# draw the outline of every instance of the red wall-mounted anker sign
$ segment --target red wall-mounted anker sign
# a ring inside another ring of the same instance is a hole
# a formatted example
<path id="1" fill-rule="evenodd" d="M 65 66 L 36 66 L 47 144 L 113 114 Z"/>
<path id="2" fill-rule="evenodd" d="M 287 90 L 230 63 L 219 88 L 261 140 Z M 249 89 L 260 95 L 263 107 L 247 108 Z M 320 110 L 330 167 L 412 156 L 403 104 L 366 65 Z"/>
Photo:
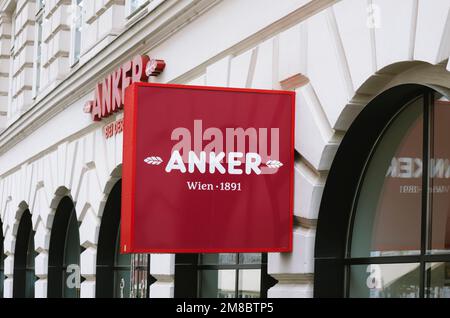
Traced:
<path id="1" fill-rule="evenodd" d="M 86 103 L 83 110 L 87 113 L 91 113 L 92 119 L 95 121 L 99 121 L 103 118 L 107 117 L 123 108 L 126 88 L 136 82 L 147 81 L 149 76 L 158 76 L 164 69 L 166 64 L 163 60 L 151 59 L 146 55 L 137 55 L 132 60 L 128 61 L 109 75 L 96 85 L 95 92 L 95 99 Z"/>
<path id="2" fill-rule="evenodd" d="M 136 83 L 127 89 L 125 98 L 121 238 L 121 252 L 126 253 L 208 253 L 231 252 L 287 252 L 292 250 L 294 131 L 295 92 L 140 83 Z"/>

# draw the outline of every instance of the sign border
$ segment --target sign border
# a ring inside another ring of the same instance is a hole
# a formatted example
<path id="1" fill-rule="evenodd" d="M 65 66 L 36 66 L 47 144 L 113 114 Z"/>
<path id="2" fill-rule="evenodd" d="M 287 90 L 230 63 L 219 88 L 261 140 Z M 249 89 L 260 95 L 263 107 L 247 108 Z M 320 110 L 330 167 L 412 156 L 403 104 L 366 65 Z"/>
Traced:
<path id="1" fill-rule="evenodd" d="M 124 114 L 122 176 L 122 199 L 121 204 L 120 241 L 120 249 L 121 253 L 230 253 L 256 253 L 279 252 L 292 252 L 293 248 L 294 194 L 294 175 L 295 153 L 295 113 L 296 95 L 295 91 L 240 88 L 209 86 L 204 86 L 173 84 L 153 83 L 137 82 L 130 85 L 126 90 L 124 104 Z M 287 247 L 279 248 L 220 248 L 170 249 L 166 248 L 162 249 L 136 249 L 134 246 L 134 235 L 133 231 L 135 223 L 134 204 L 136 165 L 136 148 L 131 146 L 136 144 L 137 94 L 138 87 L 152 87 L 178 89 L 186 89 L 206 91 L 222 91 L 266 94 L 289 95 L 291 99 L 291 161 L 289 162 L 290 176 L 290 203 L 289 242 Z M 128 131 L 127 127 L 135 127 Z M 130 165 L 125 165 L 126 161 Z"/>

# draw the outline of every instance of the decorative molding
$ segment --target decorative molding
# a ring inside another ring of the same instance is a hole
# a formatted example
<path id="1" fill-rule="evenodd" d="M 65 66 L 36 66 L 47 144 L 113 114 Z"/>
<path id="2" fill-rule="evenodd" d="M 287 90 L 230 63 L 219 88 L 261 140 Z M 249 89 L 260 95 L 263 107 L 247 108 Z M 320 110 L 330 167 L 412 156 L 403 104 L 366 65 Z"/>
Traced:
<path id="1" fill-rule="evenodd" d="M 170 83 L 181 83 L 188 82 L 205 72 L 207 66 L 220 60 L 229 55 L 236 56 L 252 48 L 257 46 L 266 40 L 306 20 L 312 16 L 322 11 L 340 0 L 317 0 L 315 1 L 311 1 L 304 5 L 294 10 L 290 13 L 276 21 L 268 26 L 261 29 L 242 41 L 227 49 L 180 76 L 171 80 Z"/>
<path id="2" fill-rule="evenodd" d="M 21 115 L 21 117 L 0 133 L 0 154 L 4 153 L 35 130 L 64 109 L 68 105 L 76 101 L 80 95 L 89 93 L 94 87 L 97 81 L 112 69 L 131 56 L 147 48 L 149 43 L 155 45 L 189 22 L 201 15 L 207 9 L 216 4 L 220 0 L 188 0 L 182 1 L 168 0 L 160 6 L 165 8 L 157 18 L 151 16 L 143 19 L 121 34 L 105 48 L 84 64 L 74 68 L 65 81 L 62 82 Z"/>
<path id="3" fill-rule="evenodd" d="M 297 284 L 313 284 L 314 276 L 313 274 L 297 274 L 284 273 L 280 274 L 269 274 L 273 277 L 278 280 L 278 284 L 274 286 L 278 286 L 280 284 L 290 284 L 288 285 Z"/>
<path id="4" fill-rule="evenodd" d="M 331 35 L 332 39 L 333 39 L 338 61 L 340 72 L 346 88 L 348 98 L 351 99 L 354 94 L 355 90 L 353 86 L 353 83 L 349 66 L 349 62 L 346 56 L 344 46 L 340 34 L 336 18 L 333 7 L 327 8 L 327 17 Z"/>

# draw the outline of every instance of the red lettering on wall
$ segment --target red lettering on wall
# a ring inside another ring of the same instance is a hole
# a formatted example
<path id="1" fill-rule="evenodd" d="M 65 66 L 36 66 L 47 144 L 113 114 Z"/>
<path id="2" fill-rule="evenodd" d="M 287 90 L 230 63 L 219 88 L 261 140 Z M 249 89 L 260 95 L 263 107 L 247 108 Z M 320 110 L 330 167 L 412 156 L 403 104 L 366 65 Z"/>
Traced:
<path id="1" fill-rule="evenodd" d="M 100 121 L 102 117 L 101 107 L 101 103 L 102 89 L 101 84 L 97 84 L 95 94 L 95 100 L 93 101 L 91 113 L 93 121 Z"/>
<path id="2" fill-rule="evenodd" d="M 113 113 L 123 108 L 125 91 L 127 87 L 136 82 L 147 81 L 149 76 L 157 76 L 164 69 L 165 65 L 164 60 L 159 60 L 159 67 L 157 71 L 147 74 L 147 65 L 150 61 L 149 57 L 145 55 L 138 55 L 131 60 L 126 62 L 119 68 L 110 74 L 99 83 L 96 86 L 95 93 L 95 97 L 93 101 L 89 101 L 85 104 L 84 111 L 90 113 L 94 121 L 99 121 L 103 118 L 110 116 Z"/>
<path id="3" fill-rule="evenodd" d="M 112 111 L 111 102 L 111 92 L 112 94 L 111 88 L 111 84 L 112 76 L 110 75 L 104 79 L 101 86 L 102 86 L 101 106 L 102 112 L 102 117 L 106 117 L 110 115 Z"/>
<path id="4" fill-rule="evenodd" d="M 131 61 L 128 61 L 122 65 L 122 101 L 124 100 L 125 92 L 126 88 L 130 85 L 131 81 Z"/>
<path id="5" fill-rule="evenodd" d="M 122 73 L 122 71 L 120 67 L 119 69 L 114 72 L 112 76 L 112 111 L 115 112 L 122 108 L 123 103 L 122 102 L 122 87 L 121 89 L 122 83 L 121 79 Z"/>
<path id="6" fill-rule="evenodd" d="M 148 56 L 137 56 L 133 59 L 132 66 L 132 83 L 143 81 L 147 81 L 148 77 L 145 72 L 147 64 L 150 60 Z"/>

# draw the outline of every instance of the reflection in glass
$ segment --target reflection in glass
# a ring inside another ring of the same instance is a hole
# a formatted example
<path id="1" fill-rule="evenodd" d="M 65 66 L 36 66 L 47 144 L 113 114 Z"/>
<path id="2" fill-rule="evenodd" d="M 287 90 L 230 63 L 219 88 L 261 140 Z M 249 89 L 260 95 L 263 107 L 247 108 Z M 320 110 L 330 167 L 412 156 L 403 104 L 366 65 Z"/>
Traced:
<path id="1" fill-rule="evenodd" d="M 351 250 L 351 257 L 365 257 L 416 254 L 420 252 L 421 205 L 421 186 L 423 119 L 423 99 L 417 99 L 400 112 L 388 127 L 376 147 L 375 151 L 368 164 L 357 202 L 353 227 Z"/>
<path id="2" fill-rule="evenodd" d="M 448 254 L 450 250 L 450 146 L 448 139 L 450 132 L 450 100 L 435 92 L 421 95 L 422 97 L 408 104 L 397 114 L 386 128 L 377 142 L 365 169 L 355 200 L 355 207 L 350 240 L 350 256 L 352 260 L 348 265 L 348 295 L 352 297 L 413 297 L 450 298 L 450 264 L 447 257 L 439 254 Z M 362 258 L 386 256 L 382 259 L 357 259 Z M 388 256 L 414 256 L 406 259 Z M 424 179 L 423 171 L 427 171 L 428 180 Z M 379 262 L 391 264 L 373 264 Z M 425 109 L 427 116 L 422 115 Z"/>
<path id="3" fill-rule="evenodd" d="M 73 56 L 74 62 L 78 61 L 80 57 L 81 47 L 81 36 L 83 21 L 83 0 L 76 0 L 76 7 L 74 23 L 74 37 Z"/>
<path id="4" fill-rule="evenodd" d="M 133 298 L 147 298 L 148 276 L 148 254 L 133 254 L 131 260 L 131 283 L 132 281 L 130 297 Z"/>
<path id="5" fill-rule="evenodd" d="M 81 280 L 80 273 L 80 243 L 78 225 L 75 212 L 71 211 L 67 227 L 67 231 L 65 239 L 64 255 L 63 276 L 63 298 L 79 298 L 80 294 L 80 284 Z"/>
<path id="6" fill-rule="evenodd" d="M 350 266 L 349 296 L 353 298 L 414 298 L 419 297 L 420 275 L 420 267 L 418 263 L 407 263 L 403 264 L 381 264 L 359 265 Z"/>
<path id="7" fill-rule="evenodd" d="M 221 253 L 219 254 L 201 254 L 200 260 L 202 265 L 219 265 L 236 264 L 237 262 L 237 254 L 233 253 Z"/>
<path id="8" fill-rule="evenodd" d="M 255 269 L 250 269 L 248 270 L 239 270 L 239 283 L 238 298 L 260 298 L 261 274 L 261 270 Z"/>
<path id="9" fill-rule="evenodd" d="M 450 135 L 450 102 L 445 98 L 440 98 L 434 102 L 434 109 L 431 116 L 433 130 L 430 145 L 430 203 L 432 213 L 431 218 L 431 248 L 433 253 L 446 252 L 450 249 L 450 198 L 449 194 L 450 186 L 450 144 L 448 139 Z"/>
<path id="10" fill-rule="evenodd" d="M 427 273 L 428 277 L 427 278 L 429 287 L 427 289 L 429 298 L 450 298 L 450 263 L 446 262 L 439 263 L 431 263 L 427 264 Z"/>
<path id="11" fill-rule="evenodd" d="M 130 298 L 131 284 L 130 286 L 131 264 L 131 254 L 124 254 L 120 253 L 120 230 L 118 230 L 116 241 L 114 263 L 114 298 Z"/>
<path id="12" fill-rule="evenodd" d="M 35 272 L 35 260 L 37 253 L 34 248 L 34 232 L 30 231 L 28 242 L 26 261 L 26 271 L 25 276 L 26 274 L 25 282 L 26 280 L 25 293 L 25 298 L 34 298 L 35 284 L 36 279 Z"/>
<path id="13" fill-rule="evenodd" d="M 260 264 L 262 261 L 262 254 L 260 253 L 241 253 L 243 254 L 239 254 L 239 263 L 242 264 Z"/>
<path id="14" fill-rule="evenodd" d="M 130 13 L 132 13 L 138 9 L 139 7 L 145 3 L 145 0 L 130 0 Z"/>
<path id="15" fill-rule="evenodd" d="M 222 253 L 218 254 L 200 254 L 198 277 L 199 277 L 199 289 L 197 293 L 199 297 L 226 298 L 250 298 L 261 297 L 261 277 L 262 273 L 261 268 L 263 260 L 261 253 Z"/>
<path id="16" fill-rule="evenodd" d="M 235 298 L 236 280 L 236 270 L 203 270 L 199 272 L 200 276 L 200 298 Z"/>

